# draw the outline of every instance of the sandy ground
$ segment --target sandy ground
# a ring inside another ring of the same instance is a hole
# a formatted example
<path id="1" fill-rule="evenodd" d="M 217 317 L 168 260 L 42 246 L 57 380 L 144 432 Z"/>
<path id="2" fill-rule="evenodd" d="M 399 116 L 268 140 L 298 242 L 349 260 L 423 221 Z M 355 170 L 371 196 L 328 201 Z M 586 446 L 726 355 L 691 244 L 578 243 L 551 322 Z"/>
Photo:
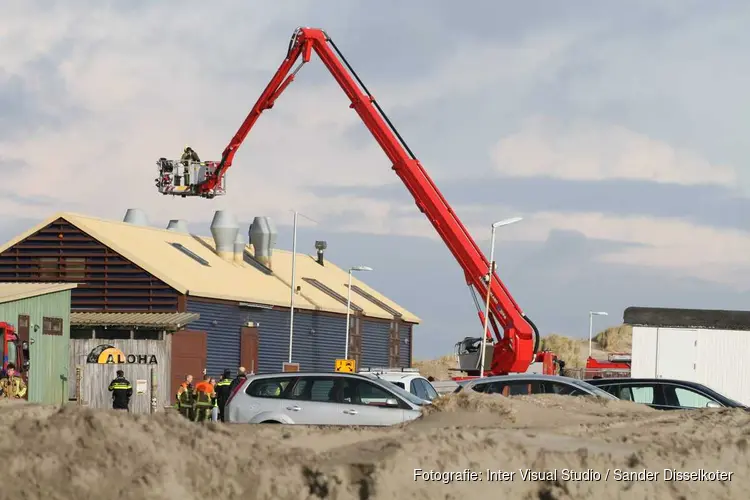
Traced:
<path id="1" fill-rule="evenodd" d="M 747 499 L 750 486 L 750 414 L 740 410 L 711 409 L 682 412 L 660 412 L 634 403 L 549 395 L 515 398 L 472 393 L 448 396 L 417 421 L 399 427 L 371 429 L 209 424 L 201 427 L 172 414 L 137 416 L 68 406 L 62 409 L 14 403 L 0 404 L 0 450 L 5 458 L 0 488 L 0 499 L 58 500 L 79 499 L 141 500 L 164 499 L 429 499 L 487 498 L 582 499 Z M 732 478 L 673 481 L 665 481 L 664 468 L 683 472 L 719 471 Z M 626 478 L 623 471 L 658 473 L 657 478 Z M 524 471 L 556 473 L 556 477 L 523 478 Z M 434 474 L 431 481 L 415 476 L 415 469 Z"/>

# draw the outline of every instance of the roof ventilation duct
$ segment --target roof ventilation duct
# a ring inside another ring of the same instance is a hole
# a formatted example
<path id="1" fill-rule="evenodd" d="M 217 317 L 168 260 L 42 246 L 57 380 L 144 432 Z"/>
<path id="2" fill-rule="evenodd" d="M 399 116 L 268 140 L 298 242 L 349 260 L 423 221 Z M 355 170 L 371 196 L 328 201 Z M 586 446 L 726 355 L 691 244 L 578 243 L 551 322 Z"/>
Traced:
<path id="1" fill-rule="evenodd" d="M 143 226 L 148 226 L 149 224 L 148 219 L 145 213 L 142 209 L 136 208 L 128 208 L 122 222 Z"/>
<path id="2" fill-rule="evenodd" d="M 234 259 L 235 263 L 240 264 L 244 262 L 244 254 L 246 243 L 244 235 L 238 230 L 236 238 L 234 244 Z"/>
<path id="3" fill-rule="evenodd" d="M 169 221 L 169 222 L 166 228 L 168 230 L 183 233 L 189 233 L 188 223 L 184 220 L 178 219 L 173 219 Z"/>
<path id="4" fill-rule="evenodd" d="M 278 234 L 275 226 L 270 217 L 255 217 L 249 229 L 250 244 L 253 246 L 254 256 L 257 261 L 268 268 L 272 270 L 272 259 L 273 249 L 275 246 Z"/>
<path id="5" fill-rule="evenodd" d="M 230 262 L 234 261 L 234 245 L 239 231 L 239 227 L 234 216 L 230 212 L 223 210 L 217 210 L 214 215 L 210 228 L 214 241 L 217 255 L 223 259 Z"/>

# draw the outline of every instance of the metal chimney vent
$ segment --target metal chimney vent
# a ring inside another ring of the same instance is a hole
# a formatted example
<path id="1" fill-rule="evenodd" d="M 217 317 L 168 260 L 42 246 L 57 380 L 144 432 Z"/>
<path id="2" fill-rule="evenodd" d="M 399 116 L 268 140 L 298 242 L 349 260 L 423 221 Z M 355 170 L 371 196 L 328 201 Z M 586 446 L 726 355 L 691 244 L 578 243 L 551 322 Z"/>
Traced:
<path id="1" fill-rule="evenodd" d="M 236 238 L 234 244 L 234 259 L 235 263 L 240 263 L 244 262 L 244 251 L 246 246 L 246 242 L 243 234 L 238 230 Z"/>
<path id="2" fill-rule="evenodd" d="M 173 219 L 169 221 L 169 222 L 166 228 L 168 230 L 183 233 L 189 233 L 188 223 L 184 220 L 178 219 Z"/>
<path id="3" fill-rule="evenodd" d="M 124 222 L 136 225 L 145 226 L 149 225 L 148 219 L 145 213 L 142 209 L 136 208 L 128 208 L 124 217 L 122 222 Z"/>
<path id="4" fill-rule="evenodd" d="M 278 234 L 274 224 L 270 217 L 255 217 L 249 229 L 250 244 L 253 245 L 255 259 L 260 263 L 270 269 L 272 269 L 272 259 L 273 249 L 275 246 Z"/>
<path id="5" fill-rule="evenodd" d="M 214 215 L 210 228 L 215 244 L 216 252 L 221 258 L 230 262 L 234 260 L 234 244 L 237 238 L 237 234 L 239 231 L 239 227 L 233 214 L 224 210 L 217 210 Z"/>

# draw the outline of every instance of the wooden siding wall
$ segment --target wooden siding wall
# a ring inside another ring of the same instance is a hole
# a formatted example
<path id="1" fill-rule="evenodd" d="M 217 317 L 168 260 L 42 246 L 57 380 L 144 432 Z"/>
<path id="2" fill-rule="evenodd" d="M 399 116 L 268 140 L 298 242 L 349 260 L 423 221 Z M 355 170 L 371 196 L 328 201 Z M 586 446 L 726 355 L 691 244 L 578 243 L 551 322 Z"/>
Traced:
<path id="1" fill-rule="evenodd" d="M 81 283 L 72 293 L 71 310 L 138 311 L 177 311 L 178 295 L 176 291 L 63 219 L 59 219 L 0 254 L 0 282 L 72 282 Z"/>
<path id="2" fill-rule="evenodd" d="M 171 348 L 171 335 L 167 335 L 164 341 L 144 340 L 114 340 L 98 339 L 70 340 L 70 385 L 69 394 L 71 399 L 75 398 L 76 390 L 76 366 L 84 367 L 81 385 L 83 404 L 93 408 L 101 408 L 108 409 L 112 407 L 111 394 L 108 390 L 108 385 L 116 376 L 116 370 L 122 369 L 133 386 L 133 395 L 129 409 L 133 413 L 149 413 L 151 406 L 151 367 L 155 368 L 157 375 L 157 411 L 163 411 L 164 407 L 172 402 L 169 393 L 171 378 L 170 364 Z M 138 364 L 105 364 L 87 363 L 87 357 L 94 348 L 104 344 L 113 346 L 128 354 L 156 355 L 158 365 Z M 137 394 L 136 387 L 138 379 L 147 381 L 147 389 L 145 394 Z"/>

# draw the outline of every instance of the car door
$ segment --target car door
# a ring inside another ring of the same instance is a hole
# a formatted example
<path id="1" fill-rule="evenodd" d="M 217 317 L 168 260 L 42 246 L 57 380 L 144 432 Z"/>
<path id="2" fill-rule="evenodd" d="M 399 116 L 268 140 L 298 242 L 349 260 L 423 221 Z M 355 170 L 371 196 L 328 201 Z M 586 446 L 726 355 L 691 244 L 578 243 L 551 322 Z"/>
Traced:
<path id="1" fill-rule="evenodd" d="M 343 405 L 345 409 L 344 413 L 351 419 L 351 425 L 374 426 L 383 426 L 396 425 L 406 421 L 404 403 L 394 394 L 382 387 L 366 380 L 348 379 L 348 389 L 344 394 L 346 399 Z M 386 406 L 387 400 L 397 400 L 400 404 L 396 407 Z"/>
<path id="2" fill-rule="evenodd" d="M 252 381 L 247 387 L 244 392 L 235 396 L 230 403 L 229 414 L 230 421 L 244 423 L 262 421 L 266 418 L 275 419 L 278 415 L 282 407 L 282 396 L 295 377 L 291 376 L 263 378 Z"/>
<path id="3" fill-rule="evenodd" d="M 311 425 L 351 425 L 350 420 L 346 418 L 345 407 L 341 404 L 340 397 L 345 379 L 341 377 L 329 376 L 300 376 L 292 389 L 288 391 L 281 403 L 281 412 L 296 424 Z"/>

